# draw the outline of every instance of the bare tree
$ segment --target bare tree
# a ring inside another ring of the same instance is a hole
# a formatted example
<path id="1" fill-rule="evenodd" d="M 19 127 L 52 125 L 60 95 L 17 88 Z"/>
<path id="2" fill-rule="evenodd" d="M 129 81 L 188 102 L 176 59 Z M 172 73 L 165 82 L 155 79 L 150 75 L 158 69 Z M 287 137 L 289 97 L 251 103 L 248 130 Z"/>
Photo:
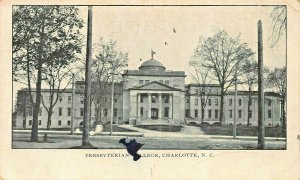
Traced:
<path id="1" fill-rule="evenodd" d="M 270 72 L 267 79 L 267 86 L 270 88 L 274 89 L 274 91 L 279 93 L 282 99 L 281 102 L 282 113 L 282 117 L 283 129 L 287 128 L 286 127 L 286 116 L 285 107 L 286 101 L 287 83 L 287 74 L 286 67 L 281 67 L 283 68 L 276 68 L 272 71 L 270 71 Z"/>
<path id="2" fill-rule="evenodd" d="M 128 61 L 128 53 L 124 53 L 120 51 L 117 51 L 117 42 L 111 40 L 107 42 L 101 37 L 99 42 L 96 44 L 96 48 L 94 49 L 97 53 L 96 57 L 93 62 L 92 70 L 93 84 L 92 92 L 94 96 L 94 100 L 96 115 L 96 123 L 101 122 L 103 125 L 102 118 L 102 114 L 103 106 L 110 104 L 107 100 L 111 95 L 109 88 L 111 84 L 111 73 L 114 73 L 117 80 L 121 78 L 121 73 L 127 65 Z"/>
<path id="3" fill-rule="evenodd" d="M 221 94 L 220 113 L 219 120 L 222 125 L 223 122 L 223 113 L 224 99 L 224 95 L 227 91 L 233 84 L 235 69 L 242 65 L 243 61 L 244 62 L 254 55 L 254 52 L 249 48 L 247 43 L 241 43 L 240 36 L 234 37 L 230 37 L 225 30 L 220 31 L 213 36 L 203 40 L 200 40 L 199 44 L 195 51 L 195 55 L 198 56 L 203 67 L 209 70 L 212 74 L 212 80 L 218 82 L 221 88 Z M 238 68 L 237 76 L 241 75 L 242 73 Z"/>
<path id="4" fill-rule="evenodd" d="M 42 75 L 45 70 L 51 62 L 57 59 L 61 58 L 60 61 L 55 62 L 68 62 L 68 58 L 65 59 L 61 57 L 65 55 L 69 55 L 69 58 L 75 56 L 75 54 L 80 52 L 80 47 L 77 45 L 81 42 L 79 29 L 82 28 L 82 21 L 79 17 L 78 8 L 71 6 L 14 6 L 13 11 L 13 80 L 27 84 L 29 92 L 30 101 L 33 107 L 33 119 L 31 135 L 31 141 L 38 141 L 38 113 L 40 108 L 41 98 L 41 86 L 43 78 Z M 35 100 L 32 91 L 32 84 L 35 84 L 36 89 L 35 94 Z"/>
<path id="5" fill-rule="evenodd" d="M 287 7 L 285 6 L 275 6 L 270 16 L 272 19 L 272 32 L 270 37 L 271 41 L 271 47 L 274 47 L 278 42 L 283 35 L 286 34 L 287 22 Z"/>
<path id="6" fill-rule="evenodd" d="M 50 66 L 48 70 L 49 71 L 45 77 L 44 80 L 46 84 L 49 88 L 48 87 L 49 97 L 49 103 L 46 103 L 43 96 L 41 97 L 42 99 L 42 104 L 45 109 L 46 109 L 47 113 L 47 130 L 49 130 L 51 125 L 51 120 L 53 112 L 53 110 L 58 101 L 61 96 L 61 95 L 70 84 L 72 81 L 71 82 L 71 77 L 70 70 L 65 71 L 65 73 L 61 66 L 57 69 L 52 66 Z M 68 82 L 63 82 L 66 80 Z"/>
<path id="7" fill-rule="evenodd" d="M 208 90 L 208 88 L 211 82 L 209 75 L 209 71 L 208 69 L 203 67 L 197 60 L 193 59 L 192 59 L 189 64 L 193 69 L 194 70 L 193 73 L 190 73 L 192 78 L 192 79 L 196 85 L 197 89 L 197 96 L 201 97 L 200 98 L 201 106 L 201 124 L 202 124 L 204 120 L 205 110 L 209 97 Z"/>

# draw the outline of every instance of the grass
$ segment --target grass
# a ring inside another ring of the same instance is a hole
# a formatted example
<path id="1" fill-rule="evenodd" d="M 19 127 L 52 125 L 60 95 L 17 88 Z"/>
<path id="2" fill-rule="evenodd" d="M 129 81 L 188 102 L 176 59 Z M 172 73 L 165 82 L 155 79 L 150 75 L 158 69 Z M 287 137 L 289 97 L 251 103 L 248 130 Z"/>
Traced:
<path id="1" fill-rule="evenodd" d="M 144 129 L 157 131 L 166 132 L 180 132 L 183 127 L 182 126 L 166 125 L 137 125 L 136 127 L 142 128 Z"/>
<path id="2" fill-rule="evenodd" d="M 205 126 L 201 128 L 207 135 L 225 135 L 229 136 L 233 135 L 233 127 L 232 125 L 228 125 L 218 126 L 212 125 L 210 126 Z M 248 126 L 238 125 L 236 131 L 237 136 L 257 136 L 258 134 L 258 128 L 254 126 Z M 265 127 L 265 136 L 268 137 L 286 137 L 286 132 L 281 128 L 283 127 Z"/>
<path id="3" fill-rule="evenodd" d="M 136 132 L 136 131 L 123 128 L 117 126 L 120 126 L 116 124 L 115 124 L 111 127 L 113 127 L 113 132 Z M 71 128 L 52 128 L 49 130 L 58 131 L 71 131 Z M 108 124 L 109 125 L 104 125 L 103 132 L 110 132 L 110 125 Z M 39 130 L 48 130 L 45 128 L 39 128 Z M 91 126 L 90 129 L 90 131 L 95 129 L 95 128 Z M 82 127 L 80 127 L 81 132 L 82 131 Z M 28 129 L 26 130 L 30 130 L 32 129 Z M 23 130 L 22 128 L 21 130 Z"/>

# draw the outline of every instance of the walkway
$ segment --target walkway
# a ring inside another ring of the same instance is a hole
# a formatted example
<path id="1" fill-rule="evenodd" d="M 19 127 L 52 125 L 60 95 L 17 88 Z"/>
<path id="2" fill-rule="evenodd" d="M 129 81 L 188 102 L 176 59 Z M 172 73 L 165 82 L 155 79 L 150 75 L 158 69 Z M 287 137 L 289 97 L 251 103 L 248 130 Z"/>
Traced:
<path id="1" fill-rule="evenodd" d="M 144 137 L 191 137 L 206 139 L 230 139 L 234 140 L 233 137 L 234 136 L 216 135 L 205 135 L 203 131 L 202 133 L 199 128 L 195 127 L 187 126 L 184 125 L 183 128 L 184 127 L 182 131 L 180 132 L 162 132 L 158 131 L 148 130 L 130 125 L 120 125 L 120 127 L 127 129 L 136 131 L 144 134 Z M 257 137 L 255 136 L 238 136 L 234 139 L 240 140 L 255 141 L 257 141 Z M 265 137 L 265 140 L 268 141 L 286 141 L 286 138 L 274 137 Z M 196 128 L 199 130 L 199 134 L 196 133 L 195 128 Z"/>

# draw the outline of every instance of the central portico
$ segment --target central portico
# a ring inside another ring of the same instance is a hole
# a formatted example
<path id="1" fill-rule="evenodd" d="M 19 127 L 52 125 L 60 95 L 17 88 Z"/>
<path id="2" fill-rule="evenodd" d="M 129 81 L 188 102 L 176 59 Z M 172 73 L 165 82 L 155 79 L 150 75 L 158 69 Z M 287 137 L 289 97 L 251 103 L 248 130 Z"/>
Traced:
<path id="1" fill-rule="evenodd" d="M 166 68 L 158 61 L 153 58 L 144 62 L 139 68 L 139 70 L 127 70 L 123 75 L 124 84 L 123 87 L 123 114 L 124 122 L 128 120 L 130 124 L 180 124 L 184 119 L 184 83 L 185 75 L 184 71 L 166 71 Z"/>

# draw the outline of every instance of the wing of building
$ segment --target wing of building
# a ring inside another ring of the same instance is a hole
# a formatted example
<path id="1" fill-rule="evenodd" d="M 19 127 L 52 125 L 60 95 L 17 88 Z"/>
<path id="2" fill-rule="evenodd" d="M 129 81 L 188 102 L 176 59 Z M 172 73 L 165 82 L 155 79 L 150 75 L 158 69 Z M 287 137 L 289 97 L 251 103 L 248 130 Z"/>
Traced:
<path id="1" fill-rule="evenodd" d="M 177 125 L 182 124 L 197 123 L 206 122 L 212 124 L 219 121 L 220 107 L 220 86 L 216 84 L 208 84 L 204 85 L 194 84 L 185 84 L 185 78 L 186 76 L 184 71 L 170 71 L 160 62 L 152 58 L 142 63 L 138 70 L 126 70 L 123 75 L 123 81 L 115 84 L 114 104 L 113 115 L 114 123 L 119 124 L 172 124 Z M 79 81 L 75 83 L 74 95 L 72 95 L 72 89 L 67 89 L 60 94 L 57 102 L 53 109 L 51 121 L 51 129 L 70 129 L 72 112 L 74 110 L 74 127 L 80 127 L 83 121 L 84 107 L 83 101 L 84 83 Z M 91 125 L 97 122 L 104 124 L 110 122 L 111 83 L 105 84 L 94 84 L 93 83 Z M 258 119 L 257 92 L 251 92 L 252 95 L 249 103 L 249 92 L 239 91 L 237 101 L 237 124 L 244 124 L 257 125 Z M 28 96 L 28 89 L 22 89 L 18 91 L 17 101 L 16 116 L 13 121 L 14 128 L 31 128 L 32 124 L 32 110 Z M 280 105 L 281 97 L 276 93 L 270 92 L 265 94 L 265 122 L 267 126 L 272 126 L 281 125 L 280 117 L 281 117 Z M 46 89 L 42 89 L 42 94 L 45 107 L 41 104 L 39 115 L 39 127 L 44 130 L 47 126 L 48 113 L 47 107 L 50 103 L 50 91 Z M 224 124 L 233 124 L 233 106 L 234 92 L 227 92 L 224 97 Z M 206 89 L 206 93 L 201 92 L 204 86 Z M 72 97 L 74 98 L 74 105 L 72 108 Z M 205 99 L 205 108 L 201 108 L 204 102 Z M 96 88 L 100 85 L 102 90 Z"/>

